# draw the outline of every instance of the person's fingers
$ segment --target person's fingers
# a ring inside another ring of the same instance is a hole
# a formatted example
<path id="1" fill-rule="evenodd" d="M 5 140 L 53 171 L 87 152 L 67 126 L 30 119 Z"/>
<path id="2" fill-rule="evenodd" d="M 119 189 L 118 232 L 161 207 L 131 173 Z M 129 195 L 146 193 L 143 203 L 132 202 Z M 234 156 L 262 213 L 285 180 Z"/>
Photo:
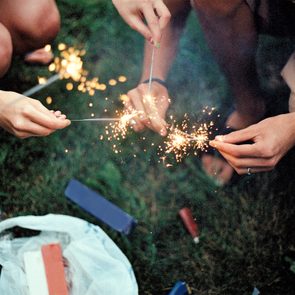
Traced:
<path id="1" fill-rule="evenodd" d="M 56 118 L 58 118 L 62 115 L 61 111 L 55 111 L 54 114 Z"/>
<path id="2" fill-rule="evenodd" d="M 167 125 L 164 119 L 160 117 L 156 103 L 155 97 L 151 95 L 144 95 L 142 101 L 147 114 L 150 122 L 148 123 L 149 125 L 148 127 L 150 128 L 164 137 L 167 133 L 166 128 Z"/>
<path id="3" fill-rule="evenodd" d="M 28 122 L 25 123 L 22 128 L 19 132 L 29 136 L 47 136 L 51 134 L 54 130 L 47 128 L 33 122 L 28 121 Z"/>
<path id="4" fill-rule="evenodd" d="M 249 144 L 237 145 L 223 142 L 215 140 L 209 142 L 209 145 L 217 149 L 218 151 L 226 153 L 236 157 L 259 157 L 260 153 L 256 146 L 256 144 Z"/>
<path id="5" fill-rule="evenodd" d="M 145 108 L 144 106 L 143 99 L 142 100 L 143 95 L 142 92 L 137 89 L 132 89 L 134 90 L 129 91 L 127 95 L 129 97 L 132 108 L 138 112 L 139 114 L 137 117 L 137 119 L 142 123 L 140 124 L 147 126 L 147 128 L 149 123 L 149 118 Z"/>
<path id="6" fill-rule="evenodd" d="M 131 121 L 130 123 L 132 127 L 135 132 L 139 132 L 143 130 L 145 127 L 140 121 L 137 116 L 135 117 L 134 117 L 129 121 Z M 125 109 L 129 112 L 131 113 L 135 110 L 134 109 L 132 105 L 130 100 L 128 100 L 124 102 Z"/>
<path id="7" fill-rule="evenodd" d="M 29 114 L 27 114 L 27 116 L 31 121 L 44 127 L 50 129 L 54 130 L 58 129 L 62 129 L 70 125 L 70 121 L 66 119 L 65 120 L 61 120 L 58 118 L 57 118 L 52 114 L 48 111 L 49 114 L 42 112 L 38 110 L 32 109 L 31 113 Z"/>
<path id="8" fill-rule="evenodd" d="M 265 160 L 259 159 L 260 160 L 254 159 L 243 159 L 242 158 L 243 162 L 239 162 L 240 159 L 236 159 L 232 157 L 232 156 L 225 153 L 221 153 L 222 155 L 235 170 L 238 174 L 242 175 L 243 174 L 249 174 L 249 167 L 250 169 L 250 174 L 255 173 L 271 171 L 275 166 L 276 163 L 274 159 L 263 159 Z"/>
<path id="9" fill-rule="evenodd" d="M 250 167 L 251 169 L 249 174 L 248 168 L 244 168 L 238 169 L 240 168 L 235 169 L 238 174 L 240 175 L 244 175 L 246 174 L 251 175 L 256 173 L 267 172 L 271 171 L 275 168 L 273 167 Z"/>
<path id="10" fill-rule="evenodd" d="M 59 119 L 65 120 L 66 119 L 66 115 L 62 114 L 59 116 Z"/>
<path id="11" fill-rule="evenodd" d="M 231 133 L 224 135 L 219 135 L 214 138 L 218 141 L 229 143 L 238 143 L 249 140 L 253 139 L 255 135 L 253 132 L 254 132 L 253 127 L 253 125 L 249 127 L 241 130 L 235 131 Z"/>
<path id="12" fill-rule="evenodd" d="M 250 158 L 252 157 L 246 158 L 237 158 L 229 154 L 222 152 L 221 153 L 226 160 L 231 163 L 231 165 L 238 169 L 245 169 L 249 167 L 269 168 L 274 167 L 276 163 L 275 164 L 274 159 L 270 158 Z"/>
<path id="13" fill-rule="evenodd" d="M 168 96 L 160 96 L 162 97 L 157 98 L 159 97 L 156 98 L 156 103 L 158 107 L 158 112 L 160 117 L 164 119 L 166 118 L 166 114 L 170 104 L 170 100 Z"/>
<path id="14" fill-rule="evenodd" d="M 142 19 L 139 15 L 133 15 L 127 18 L 125 18 L 125 19 L 128 25 L 134 30 L 141 34 L 146 40 L 150 42 L 153 37 L 152 33 L 148 27 L 149 26 L 146 26 Z"/>
<path id="15" fill-rule="evenodd" d="M 31 133 L 18 131 L 14 131 L 12 132 L 11 130 L 7 130 L 11 133 L 17 137 L 21 139 L 25 139 L 30 137 L 34 137 L 35 135 Z"/>
<path id="16" fill-rule="evenodd" d="M 144 6 L 143 4 L 143 10 L 142 12 L 146 20 L 148 26 L 152 34 L 153 42 L 155 45 L 160 43 L 161 37 L 161 33 L 159 19 L 155 13 L 155 11 L 153 7 L 149 4 L 145 4 Z"/>
<path id="17" fill-rule="evenodd" d="M 32 108 L 30 112 L 25 114 L 26 116 L 31 118 L 32 121 L 45 127 L 51 129 L 62 129 L 70 125 L 71 124 L 70 120 L 66 119 L 64 120 L 60 120 L 60 118 L 56 118 L 62 115 L 63 114 L 59 111 L 55 111 L 54 113 L 51 112 L 44 106 L 38 101 L 35 100 L 34 103 L 35 108 Z"/>
<path id="18" fill-rule="evenodd" d="M 154 6 L 155 9 L 157 14 L 159 17 L 160 18 L 159 21 L 160 30 L 163 30 L 169 22 L 171 17 L 171 14 L 166 5 L 161 1 L 155 1 Z"/>

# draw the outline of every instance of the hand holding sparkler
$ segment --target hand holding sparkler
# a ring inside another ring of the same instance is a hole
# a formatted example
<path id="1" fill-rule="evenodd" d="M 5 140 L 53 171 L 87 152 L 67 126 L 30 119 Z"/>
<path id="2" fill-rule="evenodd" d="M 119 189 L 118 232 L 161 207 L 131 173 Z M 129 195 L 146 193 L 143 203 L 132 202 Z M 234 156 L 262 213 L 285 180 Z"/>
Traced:
<path id="1" fill-rule="evenodd" d="M 158 46 L 160 42 L 162 32 L 168 23 L 170 19 L 171 15 L 168 9 L 162 0 L 150 0 L 146 1 L 138 0 L 113 0 L 113 3 L 119 13 L 129 26 L 140 33 L 147 40 L 151 42 L 156 46 Z M 146 25 L 143 19 L 145 19 L 147 24 Z"/>
<path id="2" fill-rule="evenodd" d="M 268 118 L 247 128 L 221 136 L 217 136 L 215 140 L 210 142 L 210 145 L 218 150 L 235 170 L 240 174 L 248 174 L 272 170 L 280 160 L 295 143 L 295 113 L 290 113 Z M 249 140 L 253 141 L 253 144 L 242 143 Z"/>
<path id="3" fill-rule="evenodd" d="M 17 137 L 21 138 L 25 138 L 33 136 L 46 136 L 52 133 L 58 129 L 62 129 L 70 125 L 70 121 L 66 119 L 65 115 L 62 115 L 60 111 L 56 112 L 50 111 L 46 108 L 37 100 L 29 98 L 17 93 L 0 91 L 0 126 Z"/>
<path id="4" fill-rule="evenodd" d="M 169 94 L 168 93 L 167 88 L 157 82 L 152 82 L 151 92 L 148 95 L 148 90 L 149 86 L 146 84 L 140 84 L 134 89 L 128 92 L 128 97 L 129 99 L 124 102 L 125 108 L 128 110 L 135 110 L 140 112 L 140 115 L 134 118 L 136 123 L 133 127 L 136 132 L 140 131 L 145 128 L 149 128 L 163 136 L 167 135 L 167 124 L 165 120 L 167 110 L 170 104 Z"/>

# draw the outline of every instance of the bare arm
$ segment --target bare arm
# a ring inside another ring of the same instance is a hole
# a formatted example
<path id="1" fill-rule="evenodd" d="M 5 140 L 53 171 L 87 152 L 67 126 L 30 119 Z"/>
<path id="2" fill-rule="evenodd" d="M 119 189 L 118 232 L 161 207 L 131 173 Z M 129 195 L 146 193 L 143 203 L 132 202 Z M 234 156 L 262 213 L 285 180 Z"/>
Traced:
<path id="1" fill-rule="evenodd" d="M 153 77 L 165 80 L 176 55 L 179 41 L 181 35 L 188 15 L 191 8 L 188 0 L 168 0 L 167 3 L 168 8 L 171 12 L 172 16 L 171 22 L 164 29 L 160 48 L 156 49 L 154 65 Z M 166 112 L 169 106 L 169 97 L 167 89 L 163 86 L 156 82 L 153 82 L 151 95 L 155 98 L 156 112 L 150 109 L 144 100 L 144 96 L 148 93 L 148 84 L 140 84 L 128 93 L 130 100 L 126 105 L 128 108 L 132 108 L 139 111 L 143 114 L 137 118 L 136 123 L 134 127 L 135 131 L 140 131 L 146 127 L 151 129 L 163 135 L 166 135 L 166 124 L 165 120 Z M 152 52 L 153 47 L 146 41 L 144 55 L 143 68 L 140 83 L 149 78 Z"/>
<path id="2" fill-rule="evenodd" d="M 154 75 L 152 76 L 165 80 L 177 53 L 178 43 L 185 25 L 187 17 L 190 11 L 191 7 L 188 0 L 167 0 L 167 6 L 170 11 L 172 16 L 171 20 L 164 30 L 163 35 L 161 40 L 161 44 L 160 48 L 156 50 L 155 62 L 154 67 Z M 151 59 L 152 47 L 147 41 L 145 44 L 145 50 L 142 75 L 141 80 L 142 81 L 146 80 L 149 76 L 149 74 Z"/>

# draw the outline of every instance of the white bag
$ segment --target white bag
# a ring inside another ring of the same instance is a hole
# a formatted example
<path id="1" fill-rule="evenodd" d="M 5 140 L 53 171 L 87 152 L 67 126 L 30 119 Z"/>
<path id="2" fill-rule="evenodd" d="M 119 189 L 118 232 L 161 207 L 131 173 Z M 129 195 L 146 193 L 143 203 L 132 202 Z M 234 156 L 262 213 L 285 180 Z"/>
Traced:
<path id="1" fill-rule="evenodd" d="M 66 273 L 69 289 L 71 295 L 137 295 L 138 289 L 135 277 L 131 265 L 125 256 L 112 240 L 110 239 L 102 229 L 81 219 L 69 216 L 49 214 L 45 216 L 28 216 L 12 218 L 0 222 L 0 253 L 0 265 L 2 265 L 2 270 L 0 278 L 0 295 L 25 295 L 29 294 L 24 269 L 23 253 L 30 251 L 35 251 L 40 249 L 42 245 L 52 243 L 60 243 L 63 250 L 63 257 L 68 261 L 68 265 Z M 16 226 L 33 230 L 42 231 L 38 236 L 10 239 L 4 236 L 3 231 Z"/>

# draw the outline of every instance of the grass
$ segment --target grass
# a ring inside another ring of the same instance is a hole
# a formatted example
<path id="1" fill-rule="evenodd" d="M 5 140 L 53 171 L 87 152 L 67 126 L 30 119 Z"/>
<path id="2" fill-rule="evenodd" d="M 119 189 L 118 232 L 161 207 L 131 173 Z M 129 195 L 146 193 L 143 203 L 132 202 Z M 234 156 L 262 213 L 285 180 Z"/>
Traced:
<path id="1" fill-rule="evenodd" d="M 193 289 L 195 294 L 251 294 L 254 285 L 264 294 L 294 294 L 295 229 L 294 224 L 295 203 L 294 192 L 294 153 L 290 152 L 274 172 L 239 178 L 232 186 L 220 188 L 203 173 L 198 157 L 191 157 L 169 169 L 158 163 L 157 145 L 162 139 L 148 131 L 143 134 L 148 138 L 145 142 L 139 141 L 139 135 L 131 133 L 122 143 L 122 153 L 118 155 L 113 152 L 109 143 L 99 141 L 98 136 L 103 131 L 104 125 L 84 123 L 73 123 L 69 128 L 56 133 L 49 137 L 19 140 L 0 130 L 0 207 L 5 217 L 31 214 L 62 213 L 80 217 L 99 225 L 110 235 L 131 261 L 137 278 L 141 295 L 156 295 L 167 294 L 168 290 L 178 280 L 185 280 Z M 63 20 L 62 30 L 55 43 L 64 42 L 68 44 L 85 47 L 87 51 L 85 66 L 93 76 L 99 76 L 102 81 L 125 74 L 129 82 L 97 94 L 92 100 L 94 107 L 91 111 L 88 106 L 91 97 L 74 91 L 66 92 L 64 80 L 57 83 L 39 93 L 37 97 L 45 104 L 45 98 L 49 95 L 53 97 L 53 109 L 60 109 L 71 117 L 88 117 L 92 111 L 99 115 L 107 105 L 111 111 L 120 107 L 118 97 L 136 85 L 141 69 L 143 39 L 125 25 L 108 0 L 61 0 L 59 4 Z M 195 115 L 199 109 L 208 104 L 220 106 L 228 100 L 226 84 L 206 46 L 196 19 L 192 14 L 182 39 L 179 53 L 168 80 L 173 103 L 170 112 L 180 118 L 188 110 Z M 73 176 L 99 192 L 135 217 L 139 223 L 133 235 L 127 238 L 117 234 L 66 200 L 63 193 L 67 183 Z M 261 52 L 259 60 L 264 89 L 273 95 L 273 108 L 277 109 L 285 90 L 278 77 L 278 71 L 293 48 L 289 40 L 276 40 L 264 37 L 261 41 Z M 38 75 L 48 75 L 47 69 L 39 67 L 26 67 L 19 58 L 5 79 L 1 81 L 2 87 L 20 92 L 34 85 Z M 177 216 L 178 210 L 185 205 L 191 207 L 198 221 L 201 231 L 201 243 L 196 247 Z M 147 153 L 141 152 L 147 146 Z M 103 100 L 107 95 L 109 102 Z"/>

